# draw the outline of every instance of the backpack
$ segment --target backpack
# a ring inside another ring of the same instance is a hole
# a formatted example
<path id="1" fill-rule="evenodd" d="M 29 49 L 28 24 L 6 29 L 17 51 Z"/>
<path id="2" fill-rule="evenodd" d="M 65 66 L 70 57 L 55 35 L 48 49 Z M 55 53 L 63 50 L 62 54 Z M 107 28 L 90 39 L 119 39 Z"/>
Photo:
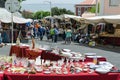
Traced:
<path id="1" fill-rule="evenodd" d="M 60 32 L 56 29 L 54 29 L 55 36 L 56 35 L 60 34 L 58 33 Z"/>
<path id="2" fill-rule="evenodd" d="M 50 35 L 54 35 L 55 34 L 54 29 L 50 29 Z"/>

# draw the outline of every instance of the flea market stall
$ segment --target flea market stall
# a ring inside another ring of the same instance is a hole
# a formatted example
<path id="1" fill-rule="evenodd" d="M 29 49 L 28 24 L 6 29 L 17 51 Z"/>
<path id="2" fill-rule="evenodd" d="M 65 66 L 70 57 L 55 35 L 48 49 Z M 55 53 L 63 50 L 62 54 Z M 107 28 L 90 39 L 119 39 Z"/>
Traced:
<path id="1" fill-rule="evenodd" d="M 107 16 L 99 16 L 88 18 L 85 19 L 85 22 L 88 23 L 93 23 L 97 26 L 95 28 L 97 33 L 99 37 L 100 40 L 101 38 L 101 43 L 105 44 L 120 46 L 120 25 L 119 27 L 120 21 L 119 23 L 120 19 L 120 15 L 111 15 Z M 106 25 L 97 25 L 100 23 L 104 23 Z"/>
<path id="2" fill-rule="evenodd" d="M 11 13 L 9 12 L 5 9 L 4 8 L 0 8 L 0 16 L 1 28 L 2 38 L 3 36 L 3 41 L 4 43 L 8 43 L 11 42 L 11 36 L 12 38 L 11 29 L 12 31 L 11 22 L 12 22 L 11 17 Z M 13 29 L 13 34 L 14 38 L 13 38 L 15 43 L 16 39 L 18 36 L 20 29 L 23 30 L 20 32 L 25 33 L 26 23 L 31 22 L 33 21 L 30 19 L 26 19 L 22 17 L 20 13 L 16 12 L 17 13 L 13 13 L 13 24 L 14 22 Z"/>
<path id="3" fill-rule="evenodd" d="M 19 42 L 16 44 L 12 44 L 11 47 L 9 56 L 1 56 L 0 59 L 0 80 L 103 80 L 120 80 L 120 70 L 113 64 L 109 62 L 105 56 L 101 56 L 96 53 L 86 53 L 76 52 L 69 49 L 61 49 L 57 47 L 54 45 L 48 45 L 36 46 L 34 38 L 32 38 L 32 44 L 30 45 L 22 44 L 24 43 Z"/>
<path id="4" fill-rule="evenodd" d="M 0 64 L 1 62 L 0 69 L 0 80 L 21 80 L 49 80 L 62 80 L 60 79 L 67 80 L 89 80 L 102 80 L 100 79 L 109 80 L 120 80 L 120 74 L 118 69 L 114 65 L 107 61 L 107 58 L 103 57 L 105 56 L 100 56 L 96 54 L 98 53 L 86 53 L 82 54 L 77 52 L 74 52 L 69 49 L 65 49 L 51 48 L 47 45 L 44 45 L 44 47 L 35 47 L 34 49 L 30 48 L 32 46 L 27 45 L 20 43 L 22 44 L 16 45 L 17 44 L 11 45 L 11 49 L 10 54 L 11 55 L 13 56 L 4 56 L 0 57 Z"/>

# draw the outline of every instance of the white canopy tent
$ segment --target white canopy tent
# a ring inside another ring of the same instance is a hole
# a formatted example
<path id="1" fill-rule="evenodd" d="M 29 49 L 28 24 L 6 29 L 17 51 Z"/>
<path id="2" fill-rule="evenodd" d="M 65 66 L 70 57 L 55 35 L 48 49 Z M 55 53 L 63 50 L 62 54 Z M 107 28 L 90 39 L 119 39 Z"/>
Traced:
<path id="1" fill-rule="evenodd" d="M 104 23 L 105 22 L 115 24 L 120 24 L 120 15 L 110 15 L 106 16 L 94 16 L 96 17 L 85 18 L 85 23 Z"/>
<path id="2" fill-rule="evenodd" d="M 120 15 L 111 15 L 113 16 L 108 16 L 104 17 L 104 19 L 106 22 L 116 24 L 120 24 Z"/>
<path id="3" fill-rule="evenodd" d="M 77 21 L 81 21 L 79 20 L 84 19 L 82 17 L 73 15 L 65 14 L 58 16 L 62 19 L 71 19 L 69 18 L 76 20 Z"/>
<path id="4" fill-rule="evenodd" d="M 49 16 L 45 17 L 46 18 L 52 19 L 51 18 L 64 20 L 68 21 L 70 18 L 76 20 L 76 21 L 80 21 L 84 19 L 85 18 L 83 18 L 79 16 L 71 15 L 67 14 L 63 14 L 59 16 L 54 15 L 53 17 Z"/>
<path id="5" fill-rule="evenodd" d="M 1 8 L 0 9 L 0 21 L 6 23 L 11 23 L 12 21 L 11 17 L 11 13 L 6 10 L 7 9 Z M 32 22 L 32 19 L 26 19 L 22 17 L 20 13 L 16 12 L 17 13 L 13 13 L 13 22 L 15 23 L 24 24 L 22 23 Z"/>
<path id="6" fill-rule="evenodd" d="M 96 17 L 85 18 L 85 23 L 99 23 L 104 22 L 103 16 L 94 16 Z"/>
<path id="7" fill-rule="evenodd" d="M 95 13 L 88 12 L 84 12 L 82 15 L 83 18 L 94 17 L 95 17 Z"/>

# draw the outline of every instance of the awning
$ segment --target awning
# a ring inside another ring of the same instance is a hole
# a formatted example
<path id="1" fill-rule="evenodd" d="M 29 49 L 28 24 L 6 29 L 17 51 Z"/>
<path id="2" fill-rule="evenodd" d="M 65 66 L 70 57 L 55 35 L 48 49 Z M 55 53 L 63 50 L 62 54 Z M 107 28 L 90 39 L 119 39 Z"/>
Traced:
<path id="1" fill-rule="evenodd" d="M 6 10 L 7 9 L 1 8 L 0 9 L 0 21 L 4 23 L 11 23 L 12 21 L 11 17 L 11 13 Z M 13 22 L 15 23 L 24 24 L 22 23 L 32 22 L 32 19 L 26 19 L 21 16 L 20 13 L 16 12 L 17 13 L 13 13 Z"/>

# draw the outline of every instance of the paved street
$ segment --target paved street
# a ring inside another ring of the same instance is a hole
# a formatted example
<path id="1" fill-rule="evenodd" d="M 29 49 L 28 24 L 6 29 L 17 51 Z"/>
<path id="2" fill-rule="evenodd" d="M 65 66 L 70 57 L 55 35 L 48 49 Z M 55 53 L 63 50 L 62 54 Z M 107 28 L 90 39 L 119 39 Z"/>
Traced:
<path id="1" fill-rule="evenodd" d="M 65 49 L 63 48 L 70 49 L 73 51 L 79 52 L 83 54 L 84 53 L 89 53 L 87 52 L 93 53 L 97 53 L 97 55 L 103 56 L 107 58 L 107 60 L 116 66 L 120 69 L 120 61 L 119 63 L 120 59 L 120 47 L 106 46 L 102 46 L 104 45 L 93 47 L 89 47 L 84 45 L 80 45 L 77 43 L 73 43 L 73 41 L 70 45 L 66 45 L 65 46 L 64 41 L 58 41 L 57 43 L 53 43 L 50 41 L 42 40 L 44 41 L 36 40 L 36 47 L 38 47 L 40 45 L 46 45 L 44 44 L 49 45 L 53 47 L 57 47 L 56 46 L 60 48 L 61 49 Z M 4 48 L 0 48 L 0 55 L 9 55 L 10 47 L 9 43 L 8 45 L 3 47 Z M 31 41 L 30 39 L 28 44 L 27 42 L 27 44 L 31 45 Z"/>

